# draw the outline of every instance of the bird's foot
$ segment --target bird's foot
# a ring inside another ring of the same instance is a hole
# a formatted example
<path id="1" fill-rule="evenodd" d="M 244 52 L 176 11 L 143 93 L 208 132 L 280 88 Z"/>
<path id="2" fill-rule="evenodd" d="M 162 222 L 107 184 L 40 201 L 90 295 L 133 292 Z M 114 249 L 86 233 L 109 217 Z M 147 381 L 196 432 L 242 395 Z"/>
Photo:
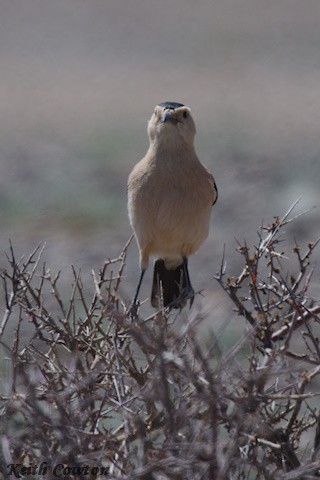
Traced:
<path id="1" fill-rule="evenodd" d="M 132 302 L 128 309 L 126 311 L 126 315 L 132 320 L 136 320 L 138 317 L 138 311 L 140 304 L 141 303 Z"/>

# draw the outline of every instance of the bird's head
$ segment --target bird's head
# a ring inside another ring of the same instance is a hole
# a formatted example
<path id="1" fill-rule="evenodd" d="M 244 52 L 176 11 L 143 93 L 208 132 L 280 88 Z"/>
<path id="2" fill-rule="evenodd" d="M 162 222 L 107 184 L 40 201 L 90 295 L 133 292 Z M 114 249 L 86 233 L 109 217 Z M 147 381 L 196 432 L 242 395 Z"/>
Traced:
<path id="1" fill-rule="evenodd" d="M 161 143 L 169 143 L 178 144 L 182 142 L 191 145 L 193 145 L 194 138 L 196 131 L 195 125 L 189 108 L 181 103 L 171 102 L 164 102 L 157 105 L 152 116 L 151 117 L 148 124 L 148 133 L 151 141 L 157 141 Z"/>

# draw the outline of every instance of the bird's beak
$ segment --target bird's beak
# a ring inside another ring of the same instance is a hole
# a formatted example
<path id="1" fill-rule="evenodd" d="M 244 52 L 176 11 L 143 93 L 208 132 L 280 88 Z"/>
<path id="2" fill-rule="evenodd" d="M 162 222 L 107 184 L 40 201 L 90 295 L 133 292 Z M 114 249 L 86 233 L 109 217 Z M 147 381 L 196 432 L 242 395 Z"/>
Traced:
<path id="1" fill-rule="evenodd" d="M 172 111 L 169 111 L 167 110 L 163 112 L 161 119 L 163 123 L 168 122 L 168 121 L 174 124 L 178 123 L 178 121 L 174 115 Z"/>

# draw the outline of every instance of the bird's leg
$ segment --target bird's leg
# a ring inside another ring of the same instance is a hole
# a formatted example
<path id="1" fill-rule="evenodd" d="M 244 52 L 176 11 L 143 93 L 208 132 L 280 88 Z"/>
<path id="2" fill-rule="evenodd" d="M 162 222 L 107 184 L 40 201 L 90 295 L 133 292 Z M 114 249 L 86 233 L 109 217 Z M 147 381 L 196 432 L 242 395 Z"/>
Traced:
<path id="1" fill-rule="evenodd" d="M 142 269 L 141 272 L 140 277 L 135 294 L 134 299 L 129 309 L 129 312 L 128 312 L 132 318 L 136 317 L 137 313 L 138 305 L 138 297 L 140 289 L 145 272 L 145 269 Z"/>
<path id="2" fill-rule="evenodd" d="M 190 299 L 190 309 L 192 305 L 194 300 L 194 290 L 191 284 L 191 282 L 188 269 L 188 261 L 187 257 L 183 257 L 183 265 L 186 283 L 186 285 L 183 291 L 181 292 L 183 296 L 183 298 L 188 299 Z"/>
<path id="3" fill-rule="evenodd" d="M 142 269 L 141 272 L 139 281 L 137 287 L 133 302 L 133 304 L 137 304 L 137 301 L 140 289 L 145 272 L 145 269 Z"/>

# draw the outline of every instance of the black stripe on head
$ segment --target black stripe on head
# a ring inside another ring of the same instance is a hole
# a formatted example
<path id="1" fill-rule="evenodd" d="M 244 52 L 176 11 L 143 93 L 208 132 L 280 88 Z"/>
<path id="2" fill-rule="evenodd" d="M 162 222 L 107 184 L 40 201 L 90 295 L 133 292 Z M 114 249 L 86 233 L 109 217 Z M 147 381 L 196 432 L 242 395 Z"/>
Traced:
<path id="1" fill-rule="evenodd" d="M 159 104 L 157 105 L 165 109 L 171 109 L 173 110 L 180 107 L 182 107 L 186 106 L 180 103 L 167 101 Z"/>

